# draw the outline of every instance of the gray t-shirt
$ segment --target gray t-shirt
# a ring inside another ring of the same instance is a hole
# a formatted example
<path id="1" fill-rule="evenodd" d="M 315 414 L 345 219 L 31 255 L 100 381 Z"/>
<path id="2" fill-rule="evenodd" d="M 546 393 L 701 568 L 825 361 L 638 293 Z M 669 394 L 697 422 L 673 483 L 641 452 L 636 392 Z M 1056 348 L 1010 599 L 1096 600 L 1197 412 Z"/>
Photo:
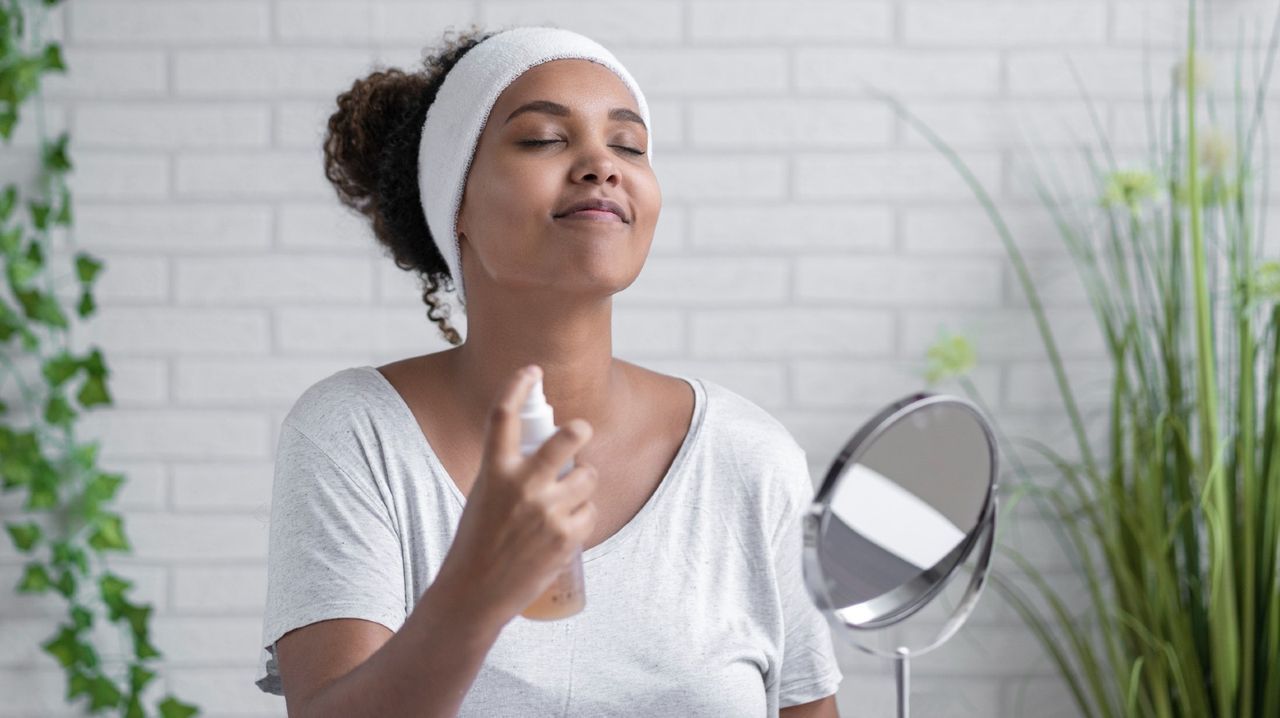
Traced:
<path id="1" fill-rule="evenodd" d="M 584 552 L 585 610 L 567 619 L 540 622 L 516 616 L 502 630 L 460 707 L 459 716 L 493 718 L 505 716 L 777 716 L 779 709 L 833 695 L 843 677 L 834 655 L 829 625 L 810 599 L 802 576 L 802 514 L 814 494 L 804 451 L 780 422 L 749 400 L 713 381 L 679 376 L 693 386 L 696 402 L 692 424 L 666 476 L 638 514 L 613 536 Z M 343 369 L 309 386 L 284 419 L 277 449 L 269 539 L 268 582 L 258 688 L 282 695 L 274 643 L 288 631 L 322 620 L 345 617 L 371 620 L 397 631 L 435 577 L 450 546 L 465 505 L 465 497 L 445 471 L 402 397 L 374 366 Z M 601 466 L 603 488 L 609 467 Z"/>

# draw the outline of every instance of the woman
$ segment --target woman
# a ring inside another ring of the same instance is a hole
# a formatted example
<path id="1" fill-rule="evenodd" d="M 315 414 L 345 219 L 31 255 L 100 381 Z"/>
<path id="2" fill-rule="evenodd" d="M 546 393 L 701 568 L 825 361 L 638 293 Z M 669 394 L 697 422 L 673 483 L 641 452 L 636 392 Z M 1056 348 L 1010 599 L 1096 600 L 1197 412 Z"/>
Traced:
<path id="1" fill-rule="evenodd" d="M 422 72 L 375 71 L 340 96 L 326 142 L 326 173 L 344 202 L 364 213 L 400 268 L 417 271 L 426 285 L 424 300 L 453 348 L 380 366 L 345 369 L 307 388 L 282 424 L 274 483 L 261 690 L 284 695 L 291 715 L 638 716 L 837 716 L 833 694 L 841 679 L 826 623 L 805 592 L 801 568 L 801 515 L 812 494 L 804 452 L 782 425 L 753 403 L 715 382 L 652 372 L 612 356 L 612 296 L 635 281 L 647 257 L 662 201 L 652 166 L 648 105 L 634 80 L 607 50 L 581 35 L 557 28 L 517 28 L 493 34 L 472 30 L 427 59 Z M 520 616 L 580 551 L 586 580 L 586 608 L 558 621 L 531 621 Z M 556 434 L 528 459 L 519 455 L 519 408 L 539 376 L 560 425 Z M 436 298 L 442 279 L 454 285 L 467 313 L 467 341 L 461 342 Z M 577 466 L 559 482 L 556 473 L 570 460 Z"/>

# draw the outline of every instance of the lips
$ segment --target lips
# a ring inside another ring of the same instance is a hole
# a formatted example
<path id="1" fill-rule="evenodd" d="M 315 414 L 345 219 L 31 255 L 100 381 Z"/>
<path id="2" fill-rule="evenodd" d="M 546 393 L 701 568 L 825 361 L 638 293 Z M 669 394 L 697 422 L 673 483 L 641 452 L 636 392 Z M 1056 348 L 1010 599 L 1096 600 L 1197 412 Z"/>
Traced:
<path id="1" fill-rule="evenodd" d="M 607 212 L 615 215 L 626 224 L 629 220 L 624 210 L 620 204 L 606 198 L 596 197 L 582 200 L 573 203 L 564 208 L 553 217 L 558 218 L 568 218 L 581 210 L 582 214 L 573 218 L 609 220 L 603 213 Z"/>

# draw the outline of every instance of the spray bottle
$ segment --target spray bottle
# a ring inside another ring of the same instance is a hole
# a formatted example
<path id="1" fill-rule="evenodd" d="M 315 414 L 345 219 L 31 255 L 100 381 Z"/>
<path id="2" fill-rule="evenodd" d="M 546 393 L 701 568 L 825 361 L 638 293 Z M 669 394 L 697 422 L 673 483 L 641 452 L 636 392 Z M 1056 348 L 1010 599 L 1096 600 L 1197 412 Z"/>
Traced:
<path id="1" fill-rule="evenodd" d="M 583 549 L 579 545 L 569 564 L 544 593 L 519 614 L 528 619 L 550 621 L 578 614 L 585 606 L 585 589 L 581 554 Z M 520 411 L 521 431 L 521 455 L 526 457 L 536 452 L 543 443 L 555 433 L 553 408 L 547 403 L 543 391 L 542 378 L 538 377 Z M 571 458 L 557 475 L 557 481 L 574 468 L 574 463 Z"/>

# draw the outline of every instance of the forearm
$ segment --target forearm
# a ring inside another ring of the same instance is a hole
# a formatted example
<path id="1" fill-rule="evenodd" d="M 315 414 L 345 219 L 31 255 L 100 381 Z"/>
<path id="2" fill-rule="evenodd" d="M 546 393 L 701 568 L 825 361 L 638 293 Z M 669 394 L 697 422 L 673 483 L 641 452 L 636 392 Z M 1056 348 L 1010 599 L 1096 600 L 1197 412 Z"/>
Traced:
<path id="1" fill-rule="evenodd" d="M 306 718 L 397 716 L 420 716 L 424 718 L 453 718 L 505 623 L 495 616 L 485 613 L 462 591 L 460 583 L 437 580 L 426 591 L 399 631 L 363 663 L 349 673 L 326 686 L 310 699 L 300 714 Z"/>

